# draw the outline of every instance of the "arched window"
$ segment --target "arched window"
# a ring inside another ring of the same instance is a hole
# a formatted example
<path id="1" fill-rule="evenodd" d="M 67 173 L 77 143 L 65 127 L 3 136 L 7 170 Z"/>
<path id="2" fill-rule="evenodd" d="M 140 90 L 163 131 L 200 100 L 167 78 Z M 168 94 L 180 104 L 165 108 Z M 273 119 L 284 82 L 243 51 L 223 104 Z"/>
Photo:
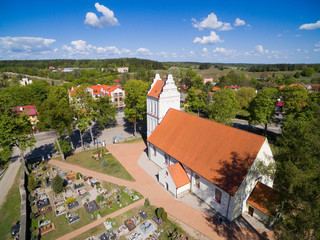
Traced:
<path id="1" fill-rule="evenodd" d="M 198 188 L 200 188 L 200 176 L 196 175 L 195 176 L 195 186 Z"/>
<path id="2" fill-rule="evenodd" d="M 165 156 L 165 165 L 169 165 L 169 157 L 166 153 Z"/>
<path id="3" fill-rule="evenodd" d="M 215 190 L 215 196 L 214 200 L 219 203 L 221 203 L 222 192 L 217 188 Z"/>
<path id="4" fill-rule="evenodd" d="M 156 147 L 154 145 L 153 150 L 153 155 L 156 156 Z"/>

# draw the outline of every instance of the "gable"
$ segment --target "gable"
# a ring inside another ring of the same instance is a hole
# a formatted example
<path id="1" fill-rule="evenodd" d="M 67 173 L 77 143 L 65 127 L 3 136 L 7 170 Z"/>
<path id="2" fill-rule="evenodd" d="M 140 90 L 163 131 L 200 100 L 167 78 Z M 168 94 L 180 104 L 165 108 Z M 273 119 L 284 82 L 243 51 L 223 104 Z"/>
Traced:
<path id="1" fill-rule="evenodd" d="M 167 168 L 170 173 L 170 175 L 176 186 L 176 188 L 178 188 L 187 184 L 191 182 L 190 181 L 189 178 L 188 178 L 186 173 L 180 163 L 176 163 L 174 164 L 167 167 Z"/>
<path id="2" fill-rule="evenodd" d="M 165 81 L 161 80 L 157 80 L 153 87 L 152 88 L 149 92 L 147 96 L 153 97 L 158 99 L 163 87 L 165 83 Z"/>
<path id="3" fill-rule="evenodd" d="M 148 139 L 149 142 L 168 154 L 200 175 L 230 194 L 233 196 L 242 182 L 260 150 L 265 140 L 264 137 L 234 128 L 209 120 L 198 117 L 178 110 L 170 109 L 160 124 L 155 129 Z"/>

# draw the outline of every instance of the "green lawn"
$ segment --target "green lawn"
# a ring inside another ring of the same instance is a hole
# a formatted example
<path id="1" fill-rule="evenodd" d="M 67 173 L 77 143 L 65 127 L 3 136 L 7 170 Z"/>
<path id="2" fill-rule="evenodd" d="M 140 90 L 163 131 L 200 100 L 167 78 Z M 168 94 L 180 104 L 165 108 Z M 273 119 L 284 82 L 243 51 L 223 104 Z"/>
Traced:
<path id="1" fill-rule="evenodd" d="M 145 211 L 148 215 L 148 219 L 152 219 L 152 217 L 155 217 L 155 211 L 156 207 L 152 206 L 148 207 L 142 206 L 131 209 L 123 214 L 112 219 L 112 221 L 116 223 L 112 230 L 114 230 L 120 226 L 124 224 L 124 221 L 134 216 L 138 216 L 138 211 L 141 210 Z M 177 229 L 178 233 L 183 235 L 186 236 L 185 232 L 175 223 L 173 221 L 167 220 L 165 223 L 161 224 L 159 228 L 163 229 L 164 230 L 162 234 L 160 235 L 159 239 L 162 240 L 169 239 L 169 234 L 175 229 Z M 106 230 L 103 224 L 93 228 L 74 238 L 71 239 L 73 240 L 82 240 L 91 236 L 96 236 L 106 231 Z M 124 235 L 119 239 L 125 239 Z M 191 239 L 190 236 L 189 239 Z"/>
<path id="2" fill-rule="evenodd" d="M 119 178 L 131 181 L 135 181 L 133 177 L 132 177 L 115 157 L 110 153 L 106 153 L 104 157 L 101 159 L 96 160 L 92 158 L 93 154 L 97 151 L 96 149 L 88 151 L 74 154 L 74 155 L 67 157 L 66 162 L 72 164 L 76 165 L 95 171 L 109 175 Z M 108 163 L 107 167 L 102 165 L 103 160 L 106 160 Z"/>
<path id="3" fill-rule="evenodd" d="M 20 178 L 19 180 L 20 174 L 20 172 L 21 168 L 20 168 L 16 176 L 13 184 L 11 188 L 8 193 L 6 200 L 3 204 L 0 210 L 0 239 L 11 239 L 11 233 L 10 233 L 12 225 L 13 222 L 20 221 L 20 201 L 21 203 L 19 188 Z"/>
<path id="4" fill-rule="evenodd" d="M 131 143 L 142 142 L 143 140 L 143 139 L 141 136 L 140 138 L 132 139 L 127 141 L 121 142 L 119 143 Z"/>

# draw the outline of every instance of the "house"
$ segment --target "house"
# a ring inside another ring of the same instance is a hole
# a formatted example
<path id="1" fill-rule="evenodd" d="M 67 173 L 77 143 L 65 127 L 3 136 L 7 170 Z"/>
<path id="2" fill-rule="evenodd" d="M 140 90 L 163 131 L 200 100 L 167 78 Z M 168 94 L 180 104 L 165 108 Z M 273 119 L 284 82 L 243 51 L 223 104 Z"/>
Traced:
<path id="1" fill-rule="evenodd" d="M 208 78 L 203 78 L 204 84 L 208 83 L 206 82 L 211 82 L 212 83 L 213 82 L 213 78 L 211 77 L 206 77 Z"/>
<path id="2" fill-rule="evenodd" d="M 26 86 L 33 83 L 33 81 L 32 80 L 27 78 L 28 77 L 24 77 L 19 81 L 19 85 L 22 86 Z"/>
<path id="3" fill-rule="evenodd" d="M 33 131 L 36 131 L 36 125 L 38 121 L 39 123 L 38 117 L 38 113 L 35 105 L 26 105 L 24 106 L 19 106 L 14 108 L 14 110 L 16 110 L 19 115 L 22 113 L 24 113 L 29 116 L 29 120 L 31 123 Z"/>
<path id="4" fill-rule="evenodd" d="M 213 87 L 212 92 L 214 93 L 216 92 L 221 88 L 217 87 Z"/>
<path id="5" fill-rule="evenodd" d="M 158 165 L 161 169 L 159 173 L 159 183 L 171 194 L 176 198 L 182 193 L 191 192 L 231 221 L 247 210 L 247 200 L 258 182 L 273 187 L 273 179 L 262 175 L 257 170 L 257 166 L 261 161 L 264 165 L 268 165 L 274 161 L 268 141 L 265 137 L 244 131 L 180 111 L 176 103 L 179 99 L 179 93 L 170 74 L 165 82 L 157 74 L 147 95 L 148 145 L 148 151 L 149 159 Z"/>
<path id="6" fill-rule="evenodd" d="M 237 91 L 238 90 L 238 86 L 225 86 L 224 89 L 230 89 L 234 91 Z"/>
<path id="7" fill-rule="evenodd" d="M 128 73 L 129 71 L 129 67 L 120 67 L 122 68 L 118 68 L 117 71 L 120 73 Z"/>

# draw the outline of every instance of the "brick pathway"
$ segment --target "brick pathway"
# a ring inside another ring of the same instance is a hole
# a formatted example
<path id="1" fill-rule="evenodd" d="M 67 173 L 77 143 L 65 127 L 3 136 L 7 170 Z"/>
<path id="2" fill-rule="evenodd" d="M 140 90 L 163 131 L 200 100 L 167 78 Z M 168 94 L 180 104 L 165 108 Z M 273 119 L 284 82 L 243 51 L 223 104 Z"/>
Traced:
<path id="1" fill-rule="evenodd" d="M 132 188 L 143 194 L 146 199 L 148 197 L 152 205 L 164 207 L 169 214 L 212 239 L 266 239 L 266 237 L 272 238 L 271 232 L 264 232 L 260 235 L 258 231 L 246 228 L 242 228 L 226 225 L 221 226 L 209 216 L 197 210 L 174 199 L 138 165 L 137 161 L 139 160 L 142 152 L 146 147 L 143 141 L 138 143 L 124 144 L 118 144 L 108 145 L 107 148 L 121 163 L 135 179 L 135 182 L 131 182 L 86 169 L 60 161 L 51 160 L 49 163 L 67 169 L 96 177 L 96 178 Z M 86 226 L 68 234 L 68 238 L 63 237 L 60 239 L 67 239 L 82 233 L 80 230 L 85 228 Z M 130 204 L 127 208 L 131 209 L 130 206 L 134 207 Z"/>

